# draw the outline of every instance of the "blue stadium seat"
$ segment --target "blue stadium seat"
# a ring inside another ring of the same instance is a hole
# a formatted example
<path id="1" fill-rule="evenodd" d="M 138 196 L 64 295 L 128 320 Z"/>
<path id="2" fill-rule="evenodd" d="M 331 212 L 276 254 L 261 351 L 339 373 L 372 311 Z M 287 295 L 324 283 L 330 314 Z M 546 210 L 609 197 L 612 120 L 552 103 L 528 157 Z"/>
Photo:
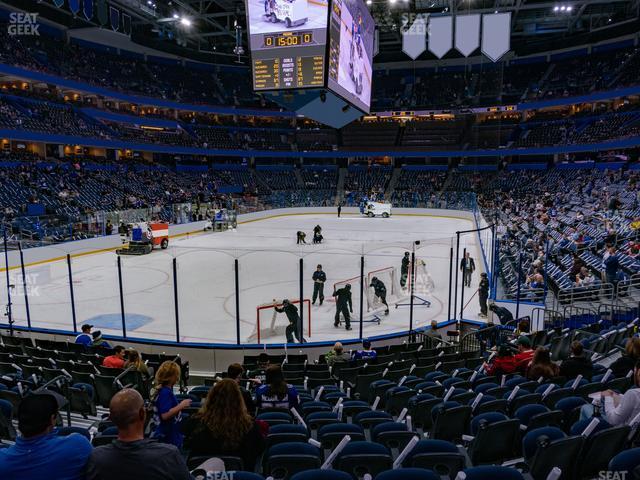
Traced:
<path id="1" fill-rule="evenodd" d="M 466 466 L 466 456 L 460 452 L 454 443 L 441 440 L 437 440 L 425 439 L 418 442 L 405 459 L 403 463 L 403 467 L 412 467 L 430 469 L 442 476 L 447 476 L 450 478 L 455 478 L 458 472 L 462 471 Z"/>
<path id="2" fill-rule="evenodd" d="M 317 438 L 321 443 L 323 448 L 332 450 L 343 439 L 345 435 L 349 435 L 352 441 L 361 441 L 365 440 L 364 429 L 360 426 L 355 424 L 343 423 L 334 423 L 321 426 L 317 433 Z"/>
<path id="3" fill-rule="evenodd" d="M 334 470 L 327 469 L 325 470 L 309 470 L 302 472 L 296 474 L 292 476 L 290 480 L 352 480 L 352 476 L 345 472 Z"/>
<path id="4" fill-rule="evenodd" d="M 622 452 L 613 457 L 609 463 L 607 470 L 611 472 L 626 472 L 624 477 L 629 478 L 629 473 L 631 474 L 630 478 L 634 480 L 640 478 L 640 448 L 632 448 L 634 449 L 629 449 Z"/>
<path id="5" fill-rule="evenodd" d="M 266 413 L 261 413 L 255 418 L 258 420 L 264 421 L 270 426 L 272 426 L 284 424 L 288 424 L 292 423 L 292 415 L 287 412 L 264 412 Z"/>
<path id="6" fill-rule="evenodd" d="M 364 474 L 368 473 L 374 477 L 380 473 L 392 467 L 392 458 L 389 450 L 384 446 L 373 442 L 361 441 L 349 442 L 345 447 L 338 455 L 334 462 L 333 467 L 338 470 L 344 471 L 350 474 L 356 478 L 361 478 Z"/>
<path id="7" fill-rule="evenodd" d="M 374 480 L 440 480 L 440 475 L 437 474 L 430 470 L 418 468 L 402 468 L 404 469 L 390 470 L 380 473 Z"/>
<path id="8" fill-rule="evenodd" d="M 306 470 L 317 469 L 321 466 L 321 455 L 320 450 L 316 447 L 306 443 L 288 443 L 284 442 L 273 446 L 265 453 L 263 461 L 265 475 L 273 476 L 275 478 L 290 478 L 295 474 Z"/>
<path id="9" fill-rule="evenodd" d="M 498 466 L 479 466 L 466 469 L 464 472 L 466 476 L 466 480 L 524 480 L 524 476 L 514 468 Z"/>

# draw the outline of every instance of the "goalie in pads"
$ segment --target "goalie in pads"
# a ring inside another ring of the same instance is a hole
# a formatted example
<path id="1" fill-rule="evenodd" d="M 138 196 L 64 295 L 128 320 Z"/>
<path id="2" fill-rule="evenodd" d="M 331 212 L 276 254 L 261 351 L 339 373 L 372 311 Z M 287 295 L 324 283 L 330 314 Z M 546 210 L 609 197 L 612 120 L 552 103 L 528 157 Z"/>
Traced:
<path id="1" fill-rule="evenodd" d="M 387 290 L 385 284 L 381 280 L 376 277 L 372 277 L 369 287 L 374 289 L 374 294 L 385 307 L 385 315 L 389 315 L 389 308 L 386 299 Z"/>
<path id="2" fill-rule="evenodd" d="M 281 308 L 274 307 L 275 312 L 280 313 L 285 313 L 290 324 L 286 328 L 285 332 L 287 341 L 289 343 L 294 343 L 294 338 L 300 343 L 304 343 L 304 339 L 302 338 L 300 317 L 299 316 L 297 307 L 287 299 L 283 299 Z"/>

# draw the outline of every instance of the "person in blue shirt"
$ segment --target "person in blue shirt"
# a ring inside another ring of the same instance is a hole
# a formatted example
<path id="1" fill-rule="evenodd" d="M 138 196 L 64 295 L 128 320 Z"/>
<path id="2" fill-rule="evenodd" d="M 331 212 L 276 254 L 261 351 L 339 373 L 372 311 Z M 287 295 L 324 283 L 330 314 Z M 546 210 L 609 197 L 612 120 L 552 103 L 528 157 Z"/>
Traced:
<path id="1" fill-rule="evenodd" d="M 182 411 L 190 406 L 193 400 L 189 399 L 185 399 L 179 402 L 172 390 L 174 386 L 179 380 L 181 372 L 178 364 L 172 361 L 165 361 L 160 366 L 155 376 L 155 385 L 151 393 L 151 400 L 153 407 L 153 416 L 152 423 L 155 427 L 152 436 L 162 442 L 172 444 L 181 449 L 183 441 L 183 436 L 181 432 Z"/>
<path id="2" fill-rule="evenodd" d="M 58 480 L 80 480 L 85 478 L 84 471 L 92 450 L 90 442 L 82 435 L 75 433 L 65 436 L 58 436 L 54 430 L 59 408 L 65 401 L 63 396 L 48 391 L 29 395 L 22 400 L 18 409 L 18 427 L 21 433 L 14 445 L 0 450 L 0 479 L 39 480 L 43 479 Z"/>
<path id="3" fill-rule="evenodd" d="M 78 335 L 75 339 L 75 343 L 85 345 L 87 348 L 93 344 L 93 338 L 91 332 L 93 325 L 85 324 L 80 328 L 82 333 Z"/>
<path id="4" fill-rule="evenodd" d="M 367 340 L 363 340 L 363 350 L 358 350 L 353 353 L 352 357 L 356 360 L 365 359 L 369 360 L 369 359 L 373 360 L 373 359 L 377 358 L 377 352 L 371 348 L 371 342 Z"/>
<path id="5" fill-rule="evenodd" d="M 297 391 L 294 387 L 285 382 L 284 376 L 280 365 L 272 365 L 267 368 L 266 375 L 266 384 L 261 386 L 256 389 L 256 405 L 258 409 L 271 408 L 297 408 L 299 404 L 299 399 Z"/>

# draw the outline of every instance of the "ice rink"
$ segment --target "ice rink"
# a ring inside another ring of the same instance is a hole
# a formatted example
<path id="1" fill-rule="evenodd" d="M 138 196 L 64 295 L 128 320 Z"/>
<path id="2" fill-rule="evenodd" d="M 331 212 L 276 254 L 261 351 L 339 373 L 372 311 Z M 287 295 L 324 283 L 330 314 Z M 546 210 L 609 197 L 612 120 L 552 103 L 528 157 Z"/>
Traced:
<path id="1" fill-rule="evenodd" d="M 330 214 L 310 214 L 278 216 L 239 224 L 235 231 L 198 234 L 171 240 L 168 250 L 155 250 L 147 256 L 120 256 L 127 332 L 128 337 L 159 339 L 175 341 L 177 337 L 173 264 L 175 260 L 176 272 L 180 341 L 188 342 L 236 343 L 234 262 L 238 258 L 239 272 L 241 342 L 246 343 L 255 332 L 257 306 L 278 299 L 299 299 L 300 258 L 303 262 L 304 298 L 311 298 L 313 286 L 311 276 L 317 264 L 321 264 L 328 277 L 324 295 L 330 298 L 334 283 L 360 275 L 360 257 L 365 256 L 365 273 L 382 268 L 395 267 L 399 273 L 403 252 L 410 251 L 415 240 L 421 240 L 416 249 L 416 257 L 423 260 L 436 288 L 430 292 L 422 292 L 420 278 L 416 275 L 416 295 L 431 301 L 431 307 L 416 306 L 414 312 L 414 328 L 426 326 L 433 319 L 443 322 L 447 317 L 450 248 L 455 240 L 455 232 L 475 228 L 472 221 L 443 212 L 443 216 L 411 215 L 394 215 L 387 219 L 349 215 L 339 219 Z M 106 334 L 122 335 L 122 324 L 117 262 L 117 255 L 112 251 L 74 256 L 71 265 L 77 327 L 88 322 Z M 65 258 L 54 261 L 28 266 L 25 270 L 32 327 L 73 330 L 68 267 Z M 308 341 L 323 341 L 358 337 L 359 286 L 354 283 L 352 332 L 333 326 L 335 303 L 329 301 L 312 307 L 310 337 L 305 309 L 304 334 Z M 409 308 L 392 306 L 389 316 L 381 315 L 381 324 L 364 322 L 364 336 L 373 336 L 409 330 Z M 476 234 L 462 235 L 461 248 L 469 249 L 478 269 L 472 278 L 472 288 L 465 290 L 465 302 L 475 292 L 484 265 Z M 13 289 L 13 315 L 17 325 L 26 326 L 26 311 L 20 269 L 11 270 Z M 283 330 L 287 322 L 283 313 L 276 320 L 277 334 L 262 339 L 262 343 L 284 342 Z M 464 318 L 478 319 L 479 307 L 476 295 L 464 312 Z M 320 245 L 311 245 L 312 229 L 317 224 L 322 226 L 325 242 Z M 296 233 L 299 229 L 307 233 L 307 245 L 296 245 Z M 261 321 L 271 323 L 272 311 L 263 311 Z M 371 318 L 372 312 L 363 312 L 365 320 Z M 4 278 L 0 287 L 6 289 Z"/>
<path id="2" fill-rule="evenodd" d="M 302 25 L 295 27 L 287 28 L 284 22 L 273 23 L 264 19 L 265 9 L 264 0 L 248 0 L 249 31 L 250 35 L 304 30 L 315 29 L 326 29 L 328 16 L 328 6 L 318 2 L 306 1 L 306 15 L 307 21 Z M 300 2 L 305 0 L 296 0 Z"/>

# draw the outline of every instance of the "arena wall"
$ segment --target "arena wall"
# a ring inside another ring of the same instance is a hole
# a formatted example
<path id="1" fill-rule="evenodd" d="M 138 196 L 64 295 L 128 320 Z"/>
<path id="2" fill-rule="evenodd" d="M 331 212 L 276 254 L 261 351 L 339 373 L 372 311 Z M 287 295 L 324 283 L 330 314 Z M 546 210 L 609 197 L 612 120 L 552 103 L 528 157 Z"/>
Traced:
<path id="1" fill-rule="evenodd" d="M 256 355 L 265 347 L 228 344 L 205 345 L 201 344 L 177 344 L 163 341 L 105 336 L 112 343 L 136 348 L 144 353 L 152 353 L 181 354 L 190 360 L 193 374 L 197 376 L 210 376 L 213 372 L 225 370 L 230 363 L 242 361 L 243 355 Z M 121 243 L 119 235 L 107 236 L 24 250 L 24 265 L 31 265 L 62 260 L 67 254 L 73 256 L 88 255 L 116 249 Z M 336 207 L 299 208 L 275 209 L 238 215 L 238 228 L 242 228 L 242 224 L 280 216 L 323 214 L 336 216 L 337 212 Z M 470 220 L 470 230 L 476 227 L 476 220 L 472 212 L 459 210 L 395 208 L 391 215 L 427 215 L 439 217 L 451 217 Z M 28 331 L 17 329 L 16 335 L 53 339 L 60 341 L 73 341 L 75 336 L 72 332 L 35 329 Z M 184 224 L 170 226 L 170 238 L 179 238 L 184 236 L 202 234 L 205 222 L 193 222 Z M 332 342 L 319 342 L 308 346 L 289 348 L 289 352 L 305 352 L 312 361 L 327 352 Z M 370 338 L 378 345 L 397 343 L 397 337 L 407 336 L 405 331 L 394 334 Z M 9 269 L 20 268 L 19 252 L 12 250 L 9 254 Z M 342 215 L 356 216 L 360 214 L 357 207 L 343 207 Z M 269 346 L 268 353 L 280 354 L 286 351 L 282 346 Z M 343 342 L 347 348 L 358 348 L 360 341 L 355 337 L 352 341 Z M 444 332 L 447 322 L 444 322 L 441 326 Z M 4 265 L 0 270 L 5 271 Z"/>

